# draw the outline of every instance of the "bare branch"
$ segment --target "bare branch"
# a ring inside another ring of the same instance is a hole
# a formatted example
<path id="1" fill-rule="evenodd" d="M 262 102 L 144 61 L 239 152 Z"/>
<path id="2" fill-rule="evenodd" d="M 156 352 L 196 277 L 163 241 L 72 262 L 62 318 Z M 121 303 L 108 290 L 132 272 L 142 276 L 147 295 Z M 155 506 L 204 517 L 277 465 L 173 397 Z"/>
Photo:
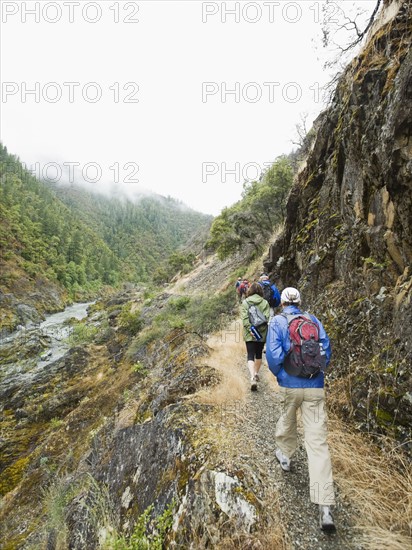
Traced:
<path id="1" fill-rule="evenodd" d="M 360 43 L 366 35 L 371 27 L 375 19 L 377 13 L 382 2 L 382 0 L 377 0 L 374 10 L 371 16 L 367 25 L 363 31 L 359 31 L 355 21 L 349 21 L 354 24 L 357 35 L 357 39 L 347 46 L 347 47 L 341 50 L 344 52 L 346 52 L 354 47 Z"/>
<path id="2" fill-rule="evenodd" d="M 335 34 L 342 30 L 355 33 L 357 37 L 348 44 L 349 45 L 343 46 L 338 44 L 334 44 L 341 54 L 346 53 L 362 42 L 362 41 L 369 31 L 376 18 L 376 16 L 382 3 L 382 0 L 376 0 L 376 3 L 372 13 L 364 29 L 360 30 L 357 20 L 359 13 L 352 19 L 349 17 L 341 10 L 343 14 L 343 21 L 338 25 L 334 34 Z M 322 30 L 323 34 L 322 41 L 325 47 L 329 45 L 331 40 L 331 32 L 330 25 L 326 24 Z M 326 65 L 335 65 L 331 62 Z"/>
<path id="3" fill-rule="evenodd" d="M 295 125 L 295 129 L 297 134 L 298 141 L 295 141 L 291 140 L 292 144 L 298 146 L 299 148 L 303 147 L 308 131 L 307 128 L 307 124 L 308 114 L 307 112 L 304 112 L 300 113 L 300 122 Z"/>

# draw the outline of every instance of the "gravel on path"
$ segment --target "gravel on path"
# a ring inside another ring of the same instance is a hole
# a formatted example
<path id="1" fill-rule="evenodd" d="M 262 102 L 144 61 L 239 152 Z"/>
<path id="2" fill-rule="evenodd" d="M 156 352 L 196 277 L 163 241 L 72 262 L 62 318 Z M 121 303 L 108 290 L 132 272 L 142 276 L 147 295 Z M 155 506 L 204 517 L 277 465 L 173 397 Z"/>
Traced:
<path id="1" fill-rule="evenodd" d="M 361 533 L 354 528 L 351 519 L 352 512 L 349 503 L 343 501 L 336 486 L 337 500 L 333 513 L 337 529 L 336 533 L 330 534 L 322 532 L 319 526 L 318 507 L 309 500 L 309 480 L 306 454 L 303 441 L 302 427 L 300 424 L 298 449 L 292 459 L 290 472 L 283 472 L 275 456 L 276 445 L 275 438 L 275 427 L 281 411 L 281 407 L 275 379 L 264 362 L 262 367 L 257 392 L 248 392 L 245 402 L 241 404 L 232 419 L 230 429 L 235 431 L 234 437 L 238 442 L 238 455 L 248 459 L 249 464 L 253 464 L 261 479 L 265 480 L 268 492 L 278 492 L 281 520 L 289 536 L 290 548 L 310 550 L 363 550 Z M 250 384 L 244 355 L 238 359 L 239 373 L 243 373 L 245 384 Z"/>

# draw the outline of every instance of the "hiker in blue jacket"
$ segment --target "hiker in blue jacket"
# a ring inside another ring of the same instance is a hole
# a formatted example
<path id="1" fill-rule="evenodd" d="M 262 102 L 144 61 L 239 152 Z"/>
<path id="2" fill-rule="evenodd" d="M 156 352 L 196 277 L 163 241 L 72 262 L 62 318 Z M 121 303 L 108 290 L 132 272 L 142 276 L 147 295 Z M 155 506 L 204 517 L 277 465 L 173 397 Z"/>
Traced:
<path id="1" fill-rule="evenodd" d="M 308 460 L 310 483 L 310 493 L 311 501 L 319 505 L 321 530 L 334 532 L 335 528 L 330 506 L 335 504 L 331 462 L 327 440 L 326 413 L 324 403 L 324 376 L 323 371 L 311 378 L 305 378 L 288 374 L 283 368 L 286 355 L 291 346 L 289 327 L 286 315 L 295 315 L 304 312 L 300 309 L 301 297 L 297 289 L 289 287 L 284 289 L 281 295 L 282 314 L 277 315 L 271 319 L 269 326 L 266 345 L 266 357 L 270 370 L 277 378 L 280 389 L 282 412 L 276 427 L 276 440 L 277 444 L 276 457 L 284 471 L 290 471 L 290 460 L 297 448 L 297 429 L 296 412 L 300 407 L 303 421 L 305 444 Z M 319 331 L 319 340 L 326 358 L 326 366 L 330 363 L 331 351 L 329 339 L 322 324 L 315 316 L 310 314 L 310 319 L 317 324 Z"/>
<path id="2" fill-rule="evenodd" d="M 281 299 L 279 291 L 275 284 L 271 284 L 270 280 L 267 274 L 262 273 L 259 279 L 259 283 L 263 290 L 263 297 L 268 301 L 270 308 L 270 316 L 272 317 L 274 314 L 274 308 L 279 307 Z"/>

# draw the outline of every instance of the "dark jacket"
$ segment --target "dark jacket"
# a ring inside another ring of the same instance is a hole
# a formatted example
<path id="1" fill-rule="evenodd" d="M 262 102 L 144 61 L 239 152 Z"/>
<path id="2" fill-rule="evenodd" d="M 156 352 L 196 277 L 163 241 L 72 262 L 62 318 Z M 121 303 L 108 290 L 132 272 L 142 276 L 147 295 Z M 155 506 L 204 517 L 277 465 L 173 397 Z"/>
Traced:
<path id="1" fill-rule="evenodd" d="M 262 289 L 265 285 L 270 287 L 272 291 L 272 295 L 273 303 L 271 307 L 275 307 L 274 308 L 279 306 L 281 302 L 281 297 L 279 291 L 275 285 L 271 284 L 269 280 L 264 280 L 266 281 L 260 281 L 259 283 L 262 287 Z"/>

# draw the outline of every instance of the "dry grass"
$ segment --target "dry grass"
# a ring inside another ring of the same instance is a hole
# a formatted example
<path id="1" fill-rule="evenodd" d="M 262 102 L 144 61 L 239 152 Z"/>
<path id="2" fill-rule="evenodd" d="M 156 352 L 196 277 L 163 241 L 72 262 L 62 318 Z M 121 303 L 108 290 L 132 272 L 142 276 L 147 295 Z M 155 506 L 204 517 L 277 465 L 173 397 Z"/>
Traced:
<path id="1" fill-rule="evenodd" d="M 215 405 L 222 405 L 231 402 L 245 401 L 247 389 L 242 368 L 247 369 L 246 364 L 246 360 L 245 345 L 243 341 L 240 322 L 235 320 L 228 328 L 226 332 L 222 332 L 212 335 L 209 339 L 207 343 L 211 350 L 210 355 L 206 360 L 208 364 L 213 366 L 220 374 L 222 378 L 221 383 L 217 386 L 205 389 L 196 394 L 196 400 L 203 403 Z"/>
<path id="2" fill-rule="evenodd" d="M 178 278 L 176 282 L 168 287 L 167 292 L 173 295 L 179 295 L 183 292 L 187 295 L 191 294 L 196 293 L 196 288 L 193 289 L 190 284 L 192 280 L 200 276 L 203 271 L 207 272 L 210 267 L 210 261 L 202 262 L 194 267 L 192 271 Z M 216 261 L 215 257 L 214 255 L 212 261 Z"/>
<path id="3" fill-rule="evenodd" d="M 225 332 L 212 335 L 207 343 L 211 350 L 206 362 L 214 367 L 221 375 L 220 385 L 202 390 L 191 397 L 197 401 L 215 406 L 209 414 L 199 441 L 212 443 L 214 457 L 217 463 L 223 463 L 228 471 L 237 471 L 241 463 L 238 456 L 250 454 L 250 440 L 239 440 L 239 432 L 233 428 L 240 423 L 247 421 L 245 404 L 250 391 L 248 382 L 249 378 L 246 361 L 246 350 L 242 335 L 241 324 L 239 320 L 232 323 Z M 225 527 L 230 533 L 216 544 L 216 550 L 290 550 L 292 547 L 289 541 L 287 531 L 280 518 L 279 495 L 274 487 L 266 488 L 262 508 L 264 515 L 258 523 L 259 527 L 256 532 L 248 533 L 241 530 L 235 523 L 235 519 L 229 519 Z M 276 380 L 263 364 L 262 369 L 263 378 L 277 391 Z"/>
<path id="4" fill-rule="evenodd" d="M 262 366 L 261 372 L 262 372 L 264 377 L 265 383 L 267 383 L 270 388 L 274 393 L 278 393 L 280 389 L 280 386 L 278 385 L 276 377 L 271 373 L 269 369 L 266 365 L 266 363 L 265 362 Z"/>
<path id="5" fill-rule="evenodd" d="M 390 452 L 384 453 L 358 433 L 350 432 L 343 422 L 335 418 L 329 422 L 329 436 L 335 479 L 343 496 L 348 498 L 358 512 L 355 518 L 356 526 L 363 532 L 365 548 L 372 550 L 403 550 L 412 546 L 411 534 L 412 524 L 412 473 L 411 468 L 400 451 L 395 448 Z"/>
<path id="6" fill-rule="evenodd" d="M 243 339 L 243 330 L 240 318 L 233 321 L 226 329 L 218 333 L 214 334 L 208 339 L 207 344 L 211 351 L 206 361 L 208 365 L 212 365 L 221 375 L 221 382 L 217 387 L 209 388 L 202 390 L 196 394 L 196 400 L 203 403 L 215 405 L 223 405 L 229 403 L 240 402 L 244 402 L 249 391 L 248 381 L 249 377 L 246 358 L 246 348 Z M 274 392 L 279 390 L 276 379 L 269 371 L 266 363 L 264 359 L 261 370 L 261 374 Z"/>
<path id="7" fill-rule="evenodd" d="M 140 404 L 140 402 L 135 399 L 131 399 L 125 406 L 123 409 L 121 409 L 116 418 L 116 421 L 113 430 L 113 436 L 116 436 L 118 432 L 127 428 L 134 425 L 136 417 Z"/>

